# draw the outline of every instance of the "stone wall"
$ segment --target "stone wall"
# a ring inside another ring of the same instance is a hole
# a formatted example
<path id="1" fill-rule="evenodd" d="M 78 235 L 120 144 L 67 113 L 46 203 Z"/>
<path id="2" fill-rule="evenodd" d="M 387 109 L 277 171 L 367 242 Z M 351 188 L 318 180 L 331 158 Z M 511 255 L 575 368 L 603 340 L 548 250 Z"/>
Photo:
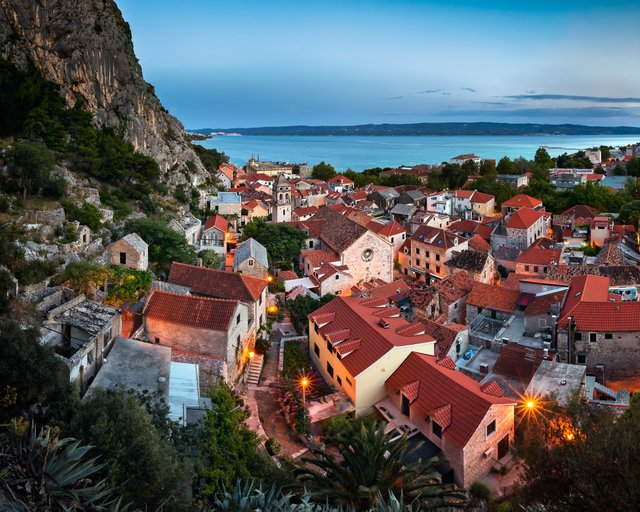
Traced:
<path id="1" fill-rule="evenodd" d="M 107 252 L 110 256 L 110 263 L 120 265 L 120 253 L 122 252 L 126 254 L 126 262 L 123 266 L 139 270 L 147 270 L 148 266 L 148 250 L 145 250 L 142 254 L 132 248 L 127 242 L 122 239 L 113 243 L 107 248 Z"/>
<path id="2" fill-rule="evenodd" d="M 393 247 L 390 243 L 371 232 L 365 233 L 341 254 L 341 263 L 347 265 L 355 283 L 379 278 L 386 282 L 391 282 L 393 279 Z M 373 256 L 370 261 L 363 261 L 363 252 L 370 248 L 373 252 Z"/>

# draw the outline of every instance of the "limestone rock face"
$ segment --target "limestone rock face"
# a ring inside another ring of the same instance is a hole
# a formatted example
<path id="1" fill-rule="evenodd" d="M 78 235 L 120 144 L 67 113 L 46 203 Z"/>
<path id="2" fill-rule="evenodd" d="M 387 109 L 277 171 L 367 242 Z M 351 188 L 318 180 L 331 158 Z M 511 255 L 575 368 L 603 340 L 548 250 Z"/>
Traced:
<path id="1" fill-rule="evenodd" d="M 123 130 L 126 137 L 139 151 L 157 160 L 166 182 L 173 184 L 201 184 L 208 174 L 183 136 L 184 129 L 181 123 L 166 111 L 156 96 L 153 87 L 144 80 L 141 67 L 136 59 L 129 26 L 113 0 L 0 0 L 0 56 L 24 69 L 31 61 L 45 78 L 60 85 L 67 104 L 72 106 L 79 101 L 94 114 L 96 125 Z"/>

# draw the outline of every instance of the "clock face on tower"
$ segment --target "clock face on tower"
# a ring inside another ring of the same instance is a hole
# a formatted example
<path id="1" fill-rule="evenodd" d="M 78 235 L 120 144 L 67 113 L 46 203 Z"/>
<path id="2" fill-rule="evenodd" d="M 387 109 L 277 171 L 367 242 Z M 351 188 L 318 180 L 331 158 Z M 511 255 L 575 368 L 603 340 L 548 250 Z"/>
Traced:
<path id="1" fill-rule="evenodd" d="M 365 249 L 362 254 L 362 259 L 366 262 L 368 262 L 372 260 L 373 256 L 373 250 L 369 248 L 370 249 Z"/>

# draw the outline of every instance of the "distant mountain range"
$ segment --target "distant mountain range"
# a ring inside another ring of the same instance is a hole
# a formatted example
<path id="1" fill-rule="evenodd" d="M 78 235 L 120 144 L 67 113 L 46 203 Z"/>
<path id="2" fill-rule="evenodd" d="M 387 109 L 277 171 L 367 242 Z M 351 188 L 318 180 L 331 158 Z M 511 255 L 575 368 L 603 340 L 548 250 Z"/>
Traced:
<path id="1" fill-rule="evenodd" d="M 263 136 L 447 136 L 514 135 L 640 135 L 640 127 L 621 126 L 609 127 L 566 124 L 555 125 L 551 124 L 521 124 L 478 122 L 472 123 L 423 123 L 401 124 L 368 124 L 348 126 L 307 126 L 303 125 L 275 127 L 237 128 L 207 128 L 190 131 L 206 134 L 233 134 Z"/>

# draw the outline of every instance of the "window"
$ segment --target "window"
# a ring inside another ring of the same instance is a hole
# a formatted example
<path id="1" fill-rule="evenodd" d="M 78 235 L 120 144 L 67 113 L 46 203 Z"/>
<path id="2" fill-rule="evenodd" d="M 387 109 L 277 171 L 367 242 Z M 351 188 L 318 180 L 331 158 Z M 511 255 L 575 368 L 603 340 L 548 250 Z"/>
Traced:
<path id="1" fill-rule="evenodd" d="M 314 246 L 314 242 L 315 241 L 311 240 L 309 242 L 309 248 L 313 248 Z"/>
<path id="2" fill-rule="evenodd" d="M 420 264 L 420 259 L 416 259 L 415 262 L 415 266 L 418 266 L 419 268 Z"/>
<path id="3" fill-rule="evenodd" d="M 93 363 L 94 359 L 93 353 L 90 350 L 87 354 L 87 364 L 90 365 Z"/>
<path id="4" fill-rule="evenodd" d="M 539 270 L 538 266 L 536 266 L 538 265 L 534 266 L 534 272 L 536 272 L 536 274 Z"/>
<path id="5" fill-rule="evenodd" d="M 430 253 L 428 251 L 425 253 L 425 257 L 428 258 L 430 257 Z"/>
<path id="6" fill-rule="evenodd" d="M 262 299 L 263 301 L 262 297 L 262 293 L 259 298 L 259 305 L 263 304 L 262 303 Z"/>
<path id="7" fill-rule="evenodd" d="M 155 337 L 154 340 L 155 344 L 159 344 L 160 342 L 160 341 L 159 337 Z"/>
<path id="8" fill-rule="evenodd" d="M 240 324 L 241 319 L 241 315 L 239 314 L 238 313 L 236 320 L 236 325 Z"/>
<path id="9" fill-rule="evenodd" d="M 340 277 L 338 273 L 337 275 L 336 273 L 335 280 L 339 280 Z"/>
<path id="10" fill-rule="evenodd" d="M 332 378 L 333 378 L 334 374 L 334 371 L 332 366 L 328 361 L 326 366 L 327 370 L 327 371 Z"/>
<path id="11" fill-rule="evenodd" d="M 254 266 L 254 261 L 253 259 L 249 259 L 248 262 L 248 266 Z"/>
<path id="12" fill-rule="evenodd" d="M 329 352 L 330 354 L 332 351 L 332 347 L 331 343 L 327 338 L 326 343 L 327 349 Z"/>
<path id="13" fill-rule="evenodd" d="M 436 254 L 436 261 L 440 261 L 440 255 L 438 254 Z"/>
<path id="14" fill-rule="evenodd" d="M 574 335 L 575 342 L 576 341 L 582 341 L 582 333 L 576 332 Z"/>
<path id="15" fill-rule="evenodd" d="M 314 332 L 317 334 L 319 330 L 318 325 L 318 324 L 314 322 Z"/>
<path id="16" fill-rule="evenodd" d="M 525 265 L 525 270 L 526 272 L 530 271 L 530 267 L 529 265 Z"/>
<path id="17" fill-rule="evenodd" d="M 605 333 L 604 338 L 607 339 L 613 339 L 613 334 L 611 333 Z"/>
<path id="18" fill-rule="evenodd" d="M 441 267 L 438 265 L 436 265 L 435 270 L 436 273 L 440 273 L 441 271 Z"/>
<path id="19" fill-rule="evenodd" d="M 113 334 L 112 333 L 112 328 L 108 328 L 110 329 L 105 333 L 104 340 L 104 344 L 107 345 L 112 339 Z"/>
<path id="20" fill-rule="evenodd" d="M 119 256 L 120 264 L 125 265 L 127 262 L 127 254 L 124 252 L 120 252 Z"/>
<path id="21" fill-rule="evenodd" d="M 481 313 L 482 311 L 482 307 L 478 306 L 477 309 L 477 313 Z"/>
<path id="22" fill-rule="evenodd" d="M 433 420 L 431 421 L 432 427 L 432 432 L 436 437 L 441 438 L 442 438 L 442 430 L 441 426 L 435 421 Z"/>
<path id="23" fill-rule="evenodd" d="M 352 386 L 352 383 L 348 377 L 345 377 L 346 381 L 349 386 Z"/>
<path id="24" fill-rule="evenodd" d="M 580 364 L 586 364 L 586 355 L 584 354 L 578 354 L 577 357 L 577 363 Z"/>
<path id="25" fill-rule="evenodd" d="M 488 437 L 494 434 L 496 430 L 496 421 L 494 420 L 488 424 L 486 430 L 487 434 L 487 438 Z"/>
<path id="26" fill-rule="evenodd" d="M 337 376 L 336 379 L 338 384 L 341 385 L 342 385 L 342 380 L 340 376 Z"/>
<path id="27" fill-rule="evenodd" d="M 315 342 L 314 345 L 314 351 L 317 357 L 320 357 L 320 351 L 318 346 Z"/>
<path id="28" fill-rule="evenodd" d="M 237 348 L 239 348 L 241 344 L 241 337 L 242 336 L 238 335 L 236 340 Z"/>
<path id="29" fill-rule="evenodd" d="M 590 332 L 589 335 L 589 341 L 592 342 L 596 342 L 597 340 L 597 333 L 593 332 Z"/>
<path id="30" fill-rule="evenodd" d="M 407 237 L 406 236 L 403 232 L 402 236 L 402 240 L 403 240 Z"/>
<path id="31" fill-rule="evenodd" d="M 395 238 L 391 237 L 391 243 L 394 243 L 394 239 Z"/>
<path id="32" fill-rule="evenodd" d="M 420 254 L 420 250 L 417 246 L 415 249 L 415 254 Z"/>

